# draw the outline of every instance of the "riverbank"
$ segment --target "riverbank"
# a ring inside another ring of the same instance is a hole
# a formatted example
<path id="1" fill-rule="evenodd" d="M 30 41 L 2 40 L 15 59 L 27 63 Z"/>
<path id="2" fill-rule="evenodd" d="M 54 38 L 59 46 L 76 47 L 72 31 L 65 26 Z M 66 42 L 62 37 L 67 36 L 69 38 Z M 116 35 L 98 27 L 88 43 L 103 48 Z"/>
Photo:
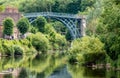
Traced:
<path id="1" fill-rule="evenodd" d="M 56 39 L 58 41 L 53 43 L 47 36 L 41 33 L 35 33 L 37 34 L 32 34 L 30 35 L 24 39 L 20 39 L 20 40 L 18 39 L 14 40 L 0 39 L 0 55 L 3 56 L 9 56 L 22 55 L 26 54 L 39 53 L 44 53 L 44 54 L 48 52 L 48 50 L 53 50 L 58 49 L 59 46 L 59 49 L 63 49 L 66 48 L 66 40 L 65 43 L 63 38 L 65 37 L 61 38 L 62 40 L 61 42 L 60 38 Z M 56 46 L 56 47 L 53 46 L 57 45 Z"/>

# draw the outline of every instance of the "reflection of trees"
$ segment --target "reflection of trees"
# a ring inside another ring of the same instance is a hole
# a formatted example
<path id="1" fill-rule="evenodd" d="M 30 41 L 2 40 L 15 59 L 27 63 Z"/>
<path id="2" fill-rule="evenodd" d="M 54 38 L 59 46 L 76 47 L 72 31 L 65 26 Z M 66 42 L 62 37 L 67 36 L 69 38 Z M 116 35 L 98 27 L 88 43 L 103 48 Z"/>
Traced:
<path id="1" fill-rule="evenodd" d="M 97 69 L 93 70 L 90 68 L 83 67 L 78 65 L 68 65 L 68 69 L 73 78 L 80 78 L 78 77 L 83 78 L 91 78 L 96 77 L 94 78 L 103 77 L 104 78 L 105 76 L 105 69 L 101 70 L 103 69 Z"/>
<path id="2" fill-rule="evenodd" d="M 100 77 L 105 77 L 105 69 L 96 69 L 92 70 L 91 68 L 86 68 L 84 69 L 85 71 L 83 75 L 86 77 L 97 77 L 95 78 Z"/>
<path id="3" fill-rule="evenodd" d="M 2 68 L 4 69 L 5 65 L 13 63 L 12 62 L 13 58 L 8 57 L 4 58 L 6 57 L 2 58 L 2 62 L 1 60 L 2 64 Z"/>
<path id="4" fill-rule="evenodd" d="M 43 55 L 37 55 L 32 61 L 31 65 L 30 66 L 30 70 L 33 71 L 40 73 L 41 72 L 47 67 L 49 66 L 49 56 Z"/>
<path id="5" fill-rule="evenodd" d="M 106 78 L 120 78 L 120 71 L 107 70 L 106 73 Z"/>
<path id="6" fill-rule="evenodd" d="M 13 74 L 6 74 L 5 73 L 4 78 L 13 78 L 12 75 Z"/>
<path id="7" fill-rule="evenodd" d="M 66 58 L 67 57 L 63 57 L 55 56 L 54 55 L 50 57 L 49 62 L 50 62 L 48 67 L 44 70 L 46 77 L 47 77 L 53 73 L 54 73 L 54 71 L 64 66 L 64 62 Z"/>
<path id="8" fill-rule="evenodd" d="M 71 74 L 72 78 L 84 78 L 83 74 L 84 72 L 84 67 L 83 67 L 76 65 L 69 65 L 69 63 L 67 67 L 70 74 Z"/>
<path id="9" fill-rule="evenodd" d="M 45 78 L 51 75 L 54 71 L 55 70 L 59 68 L 64 65 L 66 58 L 67 57 L 62 56 L 64 57 L 57 55 L 44 55 L 40 54 L 42 55 L 37 55 L 35 56 L 31 55 L 30 57 L 30 55 L 26 57 L 26 56 L 21 57 L 17 57 L 7 58 L 1 59 L 0 63 L 1 67 L 1 70 L 6 70 L 10 68 L 13 68 L 15 71 L 17 67 L 18 68 L 21 70 L 18 70 L 18 74 L 19 72 L 18 78 L 26 78 L 30 77 L 39 78 Z M 8 75 L 10 76 L 5 76 L 9 78 L 13 77 L 12 76 Z"/>
<path id="10" fill-rule="evenodd" d="M 69 72 L 72 76 L 72 78 L 120 78 L 120 71 L 107 70 L 103 69 L 95 69 L 93 70 L 92 68 L 88 68 L 76 65 L 68 65 L 68 70 Z"/>
<path id="11" fill-rule="evenodd" d="M 45 73 L 43 71 L 42 73 L 38 73 L 36 78 L 45 78 Z"/>
<path id="12" fill-rule="evenodd" d="M 28 78 L 28 75 L 25 69 L 22 68 L 19 74 L 18 78 Z"/>
<path id="13" fill-rule="evenodd" d="M 20 62 L 22 60 L 23 56 L 15 56 L 14 59 L 15 62 Z"/>
<path id="14" fill-rule="evenodd" d="M 63 65 L 64 62 L 66 58 L 64 57 L 65 58 L 61 57 L 52 55 L 37 55 L 32 61 L 32 63 L 30 67 L 30 71 L 33 71 L 31 72 L 35 71 L 37 73 L 37 77 L 40 78 L 38 77 L 43 78 L 45 77 L 45 78 L 51 74 L 52 74 L 53 71 L 57 68 Z"/>
<path id="15" fill-rule="evenodd" d="M 6 70 L 6 69 L 18 67 L 21 63 L 20 61 L 22 60 L 22 57 L 3 57 L 0 62 L 1 68 L 1 70 Z"/>

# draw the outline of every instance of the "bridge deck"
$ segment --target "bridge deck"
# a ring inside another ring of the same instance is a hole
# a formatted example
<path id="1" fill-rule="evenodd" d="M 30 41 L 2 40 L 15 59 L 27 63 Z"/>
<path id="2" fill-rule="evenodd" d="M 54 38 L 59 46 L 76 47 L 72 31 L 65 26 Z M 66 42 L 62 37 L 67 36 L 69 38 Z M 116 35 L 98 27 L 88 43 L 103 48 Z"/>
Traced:
<path id="1" fill-rule="evenodd" d="M 34 13 L 25 13 L 24 16 L 28 18 L 29 17 L 36 17 L 41 16 L 45 16 L 49 17 L 47 16 L 54 17 L 61 17 L 64 18 L 62 17 L 67 18 L 80 19 L 85 17 L 83 16 L 81 16 L 76 14 L 72 14 L 62 13 L 48 12 L 38 12 Z"/>

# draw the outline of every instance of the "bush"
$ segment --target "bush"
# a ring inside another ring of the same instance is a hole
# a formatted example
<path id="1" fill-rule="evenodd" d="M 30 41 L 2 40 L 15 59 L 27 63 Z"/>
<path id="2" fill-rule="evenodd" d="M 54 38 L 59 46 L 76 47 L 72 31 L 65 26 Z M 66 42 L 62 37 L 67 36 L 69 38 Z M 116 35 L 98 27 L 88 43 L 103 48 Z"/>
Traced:
<path id="1" fill-rule="evenodd" d="M 47 51 L 49 47 L 49 42 L 47 38 L 45 37 L 46 36 L 41 33 L 36 33 L 38 34 L 33 34 L 27 37 L 28 40 L 30 40 L 33 46 L 37 51 L 46 52 L 47 52 Z"/>
<path id="2" fill-rule="evenodd" d="M 37 28 L 38 28 L 40 32 L 44 33 L 45 27 L 45 25 L 47 22 L 45 18 L 40 16 L 41 17 L 37 17 L 36 21 L 35 19 L 35 24 Z"/>
<path id="3" fill-rule="evenodd" d="M 60 34 L 57 33 L 51 25 L 52 24 L 47 24 L 45 27 L 45 32 L 43 33 L 47 34 L 47 38 L 48 38 L 50 42 L 52 47 L 54 48 L 52 49 L 57 49 L 65 47 L 67 42 L 65 38 L 65 37 Z"/>
<path id="4" fill-rule="evenodd" d="M 25 39 L 21 39 L 23 40 L 19 40 L 19 41 L 21 45 L 25 45 L 29 47 L 32 45 L 30 44 L 29 40 Z"/>
<path id="5" fill-rule="evenodd" d="M 23 18 L 20 19 L 17 24 L 17 27 L 21 34 L 24 35 L 29 29 L 30 24 L 28 20 L 28 19 L 23 17 Z"/>
<path id="6" fill-rule="evenodd" d="M 3 22 L 4 30 L 3 29 L 3 34 L 6 35 L 11 36 L 13 33 L 13 28 L 14 24 L 13 19 L 9 17 L 10 18 L 6 18 Z"/>
<path id="7" fill-rule="evenodd" d="M 31 33 L 35 34 L 39 31 L 38 30 L 37 28 L 32 26 L 30 30 Z"/>
<path id="8" fill-rule="evenodd" d="M 65 46 L 67 42 L 64 36 L 60 35 L 61 34 L 56 34 L 56 37 L 55 42 L 60 46 Z"/>
<path id="9" fill-rule="evenodd" d="M 9 44 L 6 42 L 5 42 L 1 45 L 3 46 L 3 50 L 2 55 L 6 55 L 11 56 L 13 55 L 14 49 L 11 44 Z"/>
<path id="10" fill-rule="evenodd" d="M 94 37 L 90 37 L 86 36 L 87 37 L 83 37 L 79 39 L 73 41 L 71 44 L 72 45 L 70 51 L 70 55 L 74 55 L 77 60 L 78 61 L 83 63 L 84 61 L 84 63 L 91 62 L 95 62 L 105 60 L 106 55 L 104 49 L 104 45 L 99 39 Z M 97 57 L 97 61 L 96 59 Z"/>
<path id="11" fill-rule="evenodd" d="M 30 41 L 26 39 L 18 40 L 10 40 L 0 39 L 0 51 L 1 55 L 6 55 L 10 56 L 17 55 L 22 55 L 22 54 L 27 52 L 28 54 L 28 52 L 31 53 L 36 52 L 36 51 L 33 47 Z"/>

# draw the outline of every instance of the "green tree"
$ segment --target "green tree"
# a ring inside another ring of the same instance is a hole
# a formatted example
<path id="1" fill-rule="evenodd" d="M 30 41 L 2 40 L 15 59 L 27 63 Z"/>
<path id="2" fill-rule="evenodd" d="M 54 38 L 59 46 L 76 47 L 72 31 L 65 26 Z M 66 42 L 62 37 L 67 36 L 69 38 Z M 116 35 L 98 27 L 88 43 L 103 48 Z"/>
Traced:
<path id="1" fill-rule="evenodd" d="M 70 13 L 78 13 L 78 10 L 79 12 L 81 8 L 80 4 L 81 6 L 81 0 L 73 0 L 72 2 L 67 5 L 67 12 Z"/>
<path id="2" fill-rule="evenodd" d="M 48 53 L 47 52 L 49 48 L 49 40 L 45 37 L 46 36 L 41 33 L 35 33 L 37 34 L 32 34 L 27 37 L 27 40 L 28 38 L 31 42 L 34 48 L 38 51 L 40 51 L 44 53 Z"/>
<path id="3" fill-rule="evenodd" d="M 66 33 L 67 32 L 67 28 L 63 25 L 65 24 L 60 23 L 62 22 L 56 21 L 52 23 L 52 25 L 58 34 L 59 33 Z"/>
<path id="4" fill-rule="evenodd" d="M 120 13 L 119 9 L 120 7 L 120 3 L 116 2 L 118 0 L 105 0 L 104 3 L 104 10 L 101 16 L 100 22 L 102 23 L 99 25 L 104 26 L 104 34 L 101 30 L 100 34 L 102 38 L 102 40 L 105 44 L 105 48 L 107 52 L 107 53 L 111 58 L 113 60 L 117 60 L 119 55 L 120 55 L 120 51 L 119 53 L 120 47 Z"/>
<path id="5" fill-rule="evenodd" d="M 38 30 L 36 27 L 32 26 L 30 28 L 30 32 L 35 34 L 36 32 L 37 34 Z"/>
<path id="6" fill-rule="evenodd" d="M 12 18 L 6 18 L 3 22 L 4 29 L 3 30 L 4 35 L 6 35 L 10 36 L 14 33 L 13 32 L 14 23 Z"/>
<path id="7" fill-rule="evenodd" d="M 57 33 L 51 24 L 47 24 L 45 28 L 45 34 L 47 34 L 47 38 L 49 39 L 50 43 L 53 48 L 54 49 L 65 48 L 67 42 L 65 38 L 65 37 L 60 34 Z"/>
<path id="8" fill-rule="evenodd" d="M 80 10 L 81 0 L 36 0 L 32 1 L 34 0 L 31 0 L 27 1 L 29 0 L 25 0 L 19 4 L 19 10 L 23 12 L 65 12 L 70 13 L 68 12 L 72 13 L 76 13 Z M 26 4 L 27 2 L 27 6 Z"/>
<path id="9" fill-rule="evenodd" d="M 84 11 L 88 11 L 88 8 L 93 8 L 95 6 L 93 6 L 96 1 L 100 1 L 98 0 L 81 0 L 81 11 L 83 12 Z"/>
<path id="10" fill-rule="evenodd" d="M 17 27 L 21 34 L 24 35 L 29 29 L 30 24 L 28 20 L 28 19 L 23 17 L 23 18 L 20 19 L 17 24 Z"/>
<path id="11" fill-rule="evenodd" d="M 39 30 L 39 31 L 43 33 L 45 28 L 46 23 L 46 19 L 45 18 L 40 16 L 41 17 L 38 17 L 35 21 L 36 26 Z"/>
<path id="12" fill-rule="evenodd" d="M 87 37 L 83 37 L 79 39 L 74 40 L 71 44 L 72 46 L 70 50 L 71 60 L 74 59 L 78 60 L 76 61 L 83 63 L 81 62 L 86 63 L 91 62 L 96 63 L 96 62 L 105 60 L 105 59 L 104 44 L 97 38 L 96 37 L 92 37 L 86 36 Z"/>
<path id="13" fill-rule="evenodd" d="M 68 41 L 71 41 L 72 40 L 72 36 L 69 30 L 68 30 L 65 36 Z"/>
<path id="14" fill-rule="evenodd" d="M 103 10 L 103 5 L 102 7 L 103 3 L 102 1 L 104 0 L 100 0 L 96 1 L 94 4 L 93 3 L 91 7 L 87 8 L 88 12 L 87 21 L 87 33 L 86 31 L 87 35 L 95 35 L 99 33 L 99 31 L 97 29 L 100 22 L 99 23 L 100 16 Z M 99 30 L 102 30 L 100 28 L 99 26 Z M 88 2 L 89 2 L 89 1 L 88 0 Z M 102 25 L 102 27 L 103 27 L 103 26 Z M 103 32 L 102 31 L 102 33 L 103 33 Z"/>

